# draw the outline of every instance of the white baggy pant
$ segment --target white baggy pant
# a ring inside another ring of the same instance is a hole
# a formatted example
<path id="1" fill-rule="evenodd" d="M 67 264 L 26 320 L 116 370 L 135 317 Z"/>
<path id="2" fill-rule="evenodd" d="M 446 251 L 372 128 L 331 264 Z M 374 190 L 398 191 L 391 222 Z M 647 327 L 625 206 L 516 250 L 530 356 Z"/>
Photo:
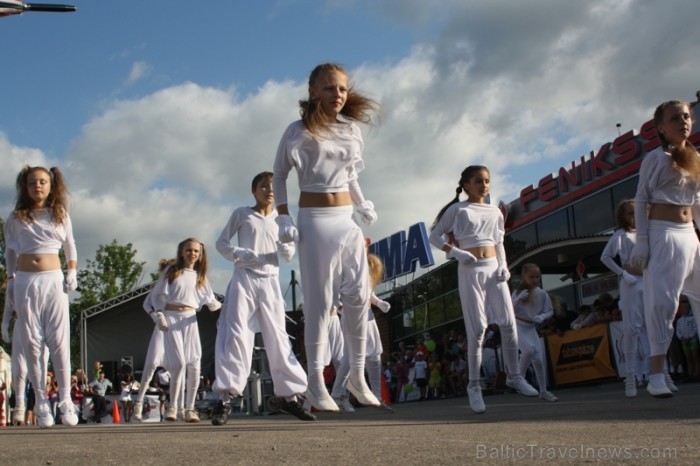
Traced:
<path id="1" fill-rule="evenodd" d="M 22 349 L 27 365 L 27 376 L 35 390 L 37 402 L 45 398 L 47 367 L 46 349 L 48 349 L 53 365 L 56 380 L 58 384 L 60 401 L 71 402 L 70 389 L 70 341 L 68 296 L 65 290 L 63 273 L 60 269 L 42 272 L 17 272 L 15 276 L 14 295 L 17 318 L 14 329 L 21 333 Z"/>
<path id="2" fill-rule="evenodd" d="M 323 381 L 324 358 L 326 350 L 331 309 L 340 300 L 343 306 L 343 320 L 346 327 L 345 350 L 348 354 L 352 377 L 364 377 L 367 330 L 366 307 L 370 294 L 368 274 L 368 266 L 363 234 L 360 228 L 352 219 L 353 206 L 323 208 L 301 208 L 298 215 L 299 243 L 299 258 L 304 301 L 305 343 L 309 386 L 317 395 L 326 391 Z"/>
<path id="3" fill-rule="evenodd" d="M 345 384 L 349 370 L 349 365 L 348 356 L 344 349 L 344 340 L 341 320 L 336 312 L 331 315 L 329 326 L 329 339 L 328 350 L 326 356 L 325 365 L 333 364 L 335 372 L 335 378 L 331 394 L 335 398 L 348 397 L 348 393 Z"/>
<path id="4" fill-rule="evenodd" d="M 621 279 L 619 284 L 620 300 L 619 305 L 622 315 L 622 327 L 623 331 L 622 342 L 622 350 L 625 360 L 625 375 L 635 374 L 640 376 L 650 371 L 649 340 L 646 329 L 644 313 L 644 285 L 642 276 L 638 276 L 638 283 L 632 285 Z M 637 367 L 640 360 L 642 367 Z"/>
<path id="5" fill-rule="evenodd" d="M 540 391 L 546 390 L 547 386 L 547 382 L 546 359 L 543 344 L 537 332 L 537 327 L 533 324 L 529 324 L 524 322 L 516 321 L 518 341 L 518 346 L 520 351 L 519 370 L 522 375 L 525 375 L 531 363 L 533 366 Z"/>
<path id="6" fill-rule="evenodd" d="M 141 379 L 141 383 L 136 400 L 137 403 L 142 403 L 146 392 L 155 373 L 156 369 L 160 366 L 165 366 L 164 341 L 163 331 L 156 325 L 152 334 L 147 351 Z"/>
<path id="7" fill-rule="evenodd" d="M 173 311 L 165 310 L 163 313 L 169 329 L 163 333 L 163 347 L 165 355 L 165 367 L 171 373 L 170 388 L 170 406 L 182 406 L 183 383 L 186 377 L 185 398 L 184 405 L 185 409 L 194 409 L 201 369 L 201 345 L 196 315 L 196 311 Z"/>
<path id="8" fill-rule="evenodd" d="M 218 320 L 215 353 L 215 363 L 216 377 L 212 388 L 215 392 L 237 395 L 243 394 L 251 369 L 255 334 L 258 328 L 261 332 L 276 396 L 288 398 L 306 392 L 307 380 L 306 374 L 294 354 L 286 329 L 285 304 L 280 288 L 278 275 L 261 275 L 243 268 L 236 268 L 227 290 L 224 307 Z"/>
<path id="9" fill-rule="evenodd" d="M 693 223 L 679 223 L 649 219 L 648 233 L 649 237 L 649 260 L 644 275 L 644 306 L 645 318 L 649 339 L 651 356 L 665 355 L 673 336 L 673 320 L 678 308 L 680 295 L 685 294 L 689 299 L 696 321 L 700 323 L 700 249 Z"/>
<path id="10" fill-rule="evenodd" d="M 485 331 L 490 320 L 499 327 L 501 337 L 502 351 L 508 377 L 512 378 L 520 375 L 518 363 L 518 339 L 515 324 L 514 312 L 507 282 L 498 280 L 497 273 L 498 264 L 496 257 L 491 257 L 469 264 L 458 264 L 458 289 L 467 333 L 469 377 L 470 382 L 477 382 L 480 378 L 480 371 L 482 359 L 482 350 Z"/>

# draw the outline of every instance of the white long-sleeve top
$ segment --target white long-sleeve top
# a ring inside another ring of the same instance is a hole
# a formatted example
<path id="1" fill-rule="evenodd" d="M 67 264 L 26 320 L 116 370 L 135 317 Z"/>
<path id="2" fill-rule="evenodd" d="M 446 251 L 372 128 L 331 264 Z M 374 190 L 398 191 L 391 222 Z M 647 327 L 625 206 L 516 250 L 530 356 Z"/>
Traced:
<path id="1" fill-rule="evenodd" d="M 461 249 L 483 246 L 495 246 L 502 244 L 505 232 L 503 216 L 497 207 L 489 204 L 479 204 L 466 201 L 462 201 L 451 205 L 444 213 L 431 232 L 429 239 L 431 244 L 435 247 L 442 250 L 443 246 L 447 243 L 447 235 L 452 232 Z"/>
<path id="2" fill-rule="evenodd" d="M 275 194 L 277 205 L 287 204 L 287 180 L 289 172 L 295 167 L 298 177 L 299 187 L 302 192 L 326 193 L 333 192 L 354 192 L 360 188 L 357 182 L 358 175 L 364 168 L 362 157 L 364 145 L 359 127 L 353 123 L 339 123 L 332 125 L 333 133 L 325 137 L 315 138 L 304 126 L 302 120 L 297 120 L 288 126 L 279 143 L 273 168 L 273 190 Z M 359 203 L 353 198 L 354 204 Z"/>
<path id="3" fill-rule="evenodd" d="M 275 220 L 278 215 L 276 209 L 266 217 L 249 206 L 235 209 L 221 233 L 216 243 L 216 249 L 224 257 L 234 263 L 236 268 L 245 268 L 258 274 L 267 276 L 279 274 L 279 263 L 277 250 L 278 234 L 278 227 Z M 256 253 L 257 259 L 248 262 L 236 261 L 233 254 L 239 248 L 250 249 Z M 233 236 L 237 236 L 237 247 L 232 242 Z"/>
<path id="4" fill-rule="evenodd" d="M 147 302 L 154 307 L 157 311 L 163 311 L 166 304 L 172 304 L 178 306 L 186 306 L 199 310 L 202 306 L 219 303 L 207 279 L 201 287 L 197 287 L 197 273 L 191 269 L 183 269 L 182 274 L 169 283 L 167 277 L 169 267 L 162 272 L 158 281 L 144 302 L 144 308 Z M 145 309 L 149 311 L 152 309 Z"/>
<path id="5" fill-rule="evenodd" d="M 700 227 L 700 197 L 698 193 L 698 184 L 685 172 L 675 167 L 671 156 L 664 151 L 663 147 L 658 147 L 645 156 L 640 166 L 637 190 L 635 197 L 635 218 L 638 235 L 647 235 L 647 217 L 646 208 L 648 204 L 655 203 L 689 206 L 693 206 L 693 218 Z"/>
<path id="6" fill-rule="evenodd" d="M 522 301 L 517 298 L 519 291 L 514 291 L 512 295 L 513 306 L 516 317 L 521 317 L 531 321 L 531 323 L 518 320 L 518 323 L 526 326 L 533 326 L 540 324 L 553 315 L 553 308 L 551 300 L 547 292 L 538 287 L 529 290 L 530 295 L 526 301 Z"/>
<path id="7" fill-rule="evenodd" d="M 5 254 L 8 273 L 12 274 L 15 272 L 17 257 L 22 254 L 58 254 L 62 247 L 67 261 L 77 261 L 77 254 L 70 216 L 66 212 L 64 222 L 60 224 L 54 222 L 50 209 L 43 208 L 38 211 L 33 222 L 27 223 L 20 220 L 14 211 L 9 216 L 4 226 L 5 241 L 6 245 Z"/>
<path id="8" fill-rule="evenodd" d="M 616 230 L 608 241 L 601 255 L 600 261 L 618 276 L 622 274 L 625 265 L 629 264 L 632 251 L 636 243 L 636 233 L 632 231 L 626 231 L 623 227 Z M 615 256 L 619 256 L 622 267 L 615 262 Z"/>

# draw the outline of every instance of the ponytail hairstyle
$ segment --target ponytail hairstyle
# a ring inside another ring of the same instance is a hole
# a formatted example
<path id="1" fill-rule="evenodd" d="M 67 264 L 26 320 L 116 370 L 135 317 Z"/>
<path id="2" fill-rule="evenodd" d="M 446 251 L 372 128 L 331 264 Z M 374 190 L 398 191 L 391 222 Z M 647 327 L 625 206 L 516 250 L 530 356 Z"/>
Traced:
<path id="1" fill-rule="evenodd" d="M 369 266 L 369 274 L 371 290 L 373 290 L 382 282 L 384 274 L 384 265 L 380 257 L 372 253 L 368 253 L 367 258 Z"/>
<path id="2" fill-rule="evenodd" d="M 68 191 L 61 171 L 56 167 L 47 168 L 39 166 L 32 167 L 26 164 L 22 169 L 18 175 L 16 181 L 17 199 L 15 207 L 15 213 L 20 220 L 25 223 L 31 223 L 35 220 L 36 214 L 39 209 L 29 195 L 28 188 L 28 178 L 30 174 L 38 171 L 42 171 L 48 175 L 50 180 L 50 191 L 45 202 L 43 207 L 48 209 L 51 213 L 53 221 L 57 224 L 62 224 L 66 221 L 67 213 L 67 199 Z"/>
<path id="3" fill-rule="evenodd" d="M 670 107 L 684 107 L 689 110 L 690 106 L 687 102 L 675 100 L 671 100 L 663 103 L 658 106 L 654 113 L 654 119 L 657 129 L 657 133 L 663 145 L 664 149 L 670 150 L 671 156 L 675 166 L 684 171 L 697 183 L 700 184 L 700 156 L 694 146 L 687 141 L 681 146 L 675 146 L 671 145 L 664 135 L 658 128 L 663 123 L 666 110 Z"/>
<path id="4" fill-rule="evenodd" d="M 379 104 L 374 100 L 355 90 L 353 86 L 349 84 L 346 101 L 344 106 L 340 112 L 340 115 L 349 120 L 368 124 L 372 124 L 372 115 L 378 113 L 379 109 Z M 299 101 L 301 119 L 305 127 L 313 136 L 320 138 L 324 135 L 332 134 L 333 131 L 327 117 L 323 112 L 322 107 L 315 101 L 310 98 Z M 325 63 L 317 66 L 313 69 L 309 77 L 308 86 L 312 87 L 321 76 L 335 72 L 340 73 L 348 77 L 348 73 L 341 65 L 330 63 Z"/>
<path id="5" fill-rule="evenodd" d="M 531 271 L 536 270 L 540 270 L 539 266 L 533 263 L 524 263 L 521 269 L 521 277 L 524 276 Z M 521 280 L 520 284 L 518 285 L 517 290 L 519 292 L 526 290 L 530 291 L 534 288 L 531 288 L 526 284 L 524 280 Z M 530 293 L 524 303 L 530 303 L 533 298 L 533 293 Z"/>
<path id="6" fill-rule="evenodd" d="M 615 214 L 616 226 L 618 229 L 622 229 L 628 232 L 632 230 L 632 225 L 628 218 L 625 214 L 626 207 L 630 205 L 634 205 L 634 199 L 623 199 L 617 206 Z"/>
<path id="7" fill-rule="evenodd" d="M 490 173 L 486 166 L 478 165 L 471 165 L 464 169 L 461 175 L 458 185 L 456 189 L 456 194 L 452 201 L 445 205 L 440 211 L 431 226 L 431 229 L 435 227 L 448 208 L 453 204 L 457 203 L 460 199 L 460 195 L 463 191 L 463 185 L 467 183 L 478 171 L 485 171 L 488 173 Z"/>
<path id="8" fill-rule="evenodd" d="M 166 275 L 168 282 L 172 283 L 176 278 L 182 274 L 185 267 L 185 263 L 183 257 L 183 252 L 187 243 L 192 242 L 197 242 L 200 246 L 200 256 L 194 265 L 194 270 L 197 274 L 197 280 L 196 285 L 198 289 L 203 286 L 205 282 L 208 263 L 205 246 L 202 242 L 194 238 L 187 238 L 178 244 L 177 253 L 175 263 L 170 265 L 167 270 Z"/>

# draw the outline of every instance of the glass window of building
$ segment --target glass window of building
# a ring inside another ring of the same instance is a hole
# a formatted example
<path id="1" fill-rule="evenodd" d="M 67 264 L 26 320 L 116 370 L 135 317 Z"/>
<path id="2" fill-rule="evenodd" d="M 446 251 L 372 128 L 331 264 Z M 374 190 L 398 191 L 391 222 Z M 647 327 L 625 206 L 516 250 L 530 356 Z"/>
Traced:
<path id="1" fill-rule="evenodd" d="M 573 207 L 575 220 L 575 235 L 578 237 L 598 234 L 611 228 L 614 223 L 614 209 L 610 190 L 605 190 L 601 192 L 577 202 Z"/>
<path id="2" fill-rule="evenodd" d="M 508 254 L 511 255 L 527 250 L 537 245 L 537 234 L 535 225 L 530 225 L 510 232 L 505 236 L 504 245 Z"/>
<path id="3" fill-rule="evenodd" d="M 537 236 L 540 244 L 544 244 L 552 241 L 565 239 L 570 236 L 568 221 L 568 217 L 566 209 L 562 209 L 547 216 L 537 222 Z"/>

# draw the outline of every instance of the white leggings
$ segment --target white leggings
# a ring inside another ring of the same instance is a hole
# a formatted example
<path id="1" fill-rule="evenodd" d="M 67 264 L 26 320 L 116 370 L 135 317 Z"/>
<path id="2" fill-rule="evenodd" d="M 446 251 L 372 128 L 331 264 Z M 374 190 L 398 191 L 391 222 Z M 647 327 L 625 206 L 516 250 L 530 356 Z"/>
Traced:
<path id="1" fill-rule="evenodd" d="M 644 304 L 645 318 L 649 339 L 651 356 L 665 355 L 673 336 L 673 320 L 678 308 L 680 294 L 684 294 L 688 297 L 695 316 L 696 322 L 700 322 L 700 250 L 697 237 L 692 223 L 679 223 L 656 220 L 650 220 L 648 229 L 649 241 L 649 259 L 647 268 L 644 273 Z"/>
<path id="2" fill-rule="evenodd" d="M 243 393 L 251 370 L 255 332 L 261 331 L 269 366 L 269 370 L 273 383 L 275 395 L 288 398 L 305 392 L 307 387 L 306 374 L 294 355 L 286 328 L 285 306 L 279 285 L 279 275 L 260 275 L 246 269 L 236 268 L 227 290 L 225 304 L 218 321 L 215 351 L 216 376 L 213 389 L 217 393 L 239 395 Z"/>
<path id="3" fill-rule="evenodd" d="M 171 373 L 170 388 L 170 407 L 177 407 L 182 406 L 182 386 L 186 376 L 186 398 L 184 402 L 185 409 L 193 409 L 199 384 L 201 368 L 201 346 L 196 315 L 196 311 L 170 311 L 163 311 L 168 327 L 167 331 L 163 332 L 164 340 L 164 348 L 166 368 Z"/>
<path id="4" fill-rule="evenodd" d="M 498 266 L 497 259 L 494 257 L 480 260 L 474 263 L 465 265 L 460 263 L 458 267 L 458 286 L 467 336 L 469 381 L 475 384 L 480 378 L 480 371 L 482 360 L 482 347 L 488 320 L 499 326 L 502 346 L 501 348 L 508 377 L 512 378 L 520 375 L 518 363 L 518 339 L 515 324 L 514 312 L 508 286 L 505 281 L 499 281 L 496 273 Z"/>
<path id="5" fill-rule="evenodd" d="M 362 231 L 352 218 L 353 206 L 323 208 L 301 208 L 298 215 L 299 241 L 299 257 L 304 300 L 305 342 L 309 388 L 317 395 L 326 392 L 322 374 L 327 344 L 331 310 L 340 298 L 343 308 L 343 319 L 347 329 L 345 345 L 353 378 L 363 377 L 367 334 L 366 304 L 369 298 L 368 266 Z"/>
<path id="6" fill-rule="evenodd" d="M 14 329 L 21 333 L 22 349 L 27 365 L 27 375 L 34 388 L 37 402 L 46 398 L 45 392 L 47 369 L 47 347 L 53 364 L 55 377 L 58 384 L 60 401 L 71 402 L 70 391 L 70 341 L 68 297 L 64 289 L 64 278 L 61 269 L 42 272 L 17 272 L 14 281 L 14 295 L 17 318 Z"/>

